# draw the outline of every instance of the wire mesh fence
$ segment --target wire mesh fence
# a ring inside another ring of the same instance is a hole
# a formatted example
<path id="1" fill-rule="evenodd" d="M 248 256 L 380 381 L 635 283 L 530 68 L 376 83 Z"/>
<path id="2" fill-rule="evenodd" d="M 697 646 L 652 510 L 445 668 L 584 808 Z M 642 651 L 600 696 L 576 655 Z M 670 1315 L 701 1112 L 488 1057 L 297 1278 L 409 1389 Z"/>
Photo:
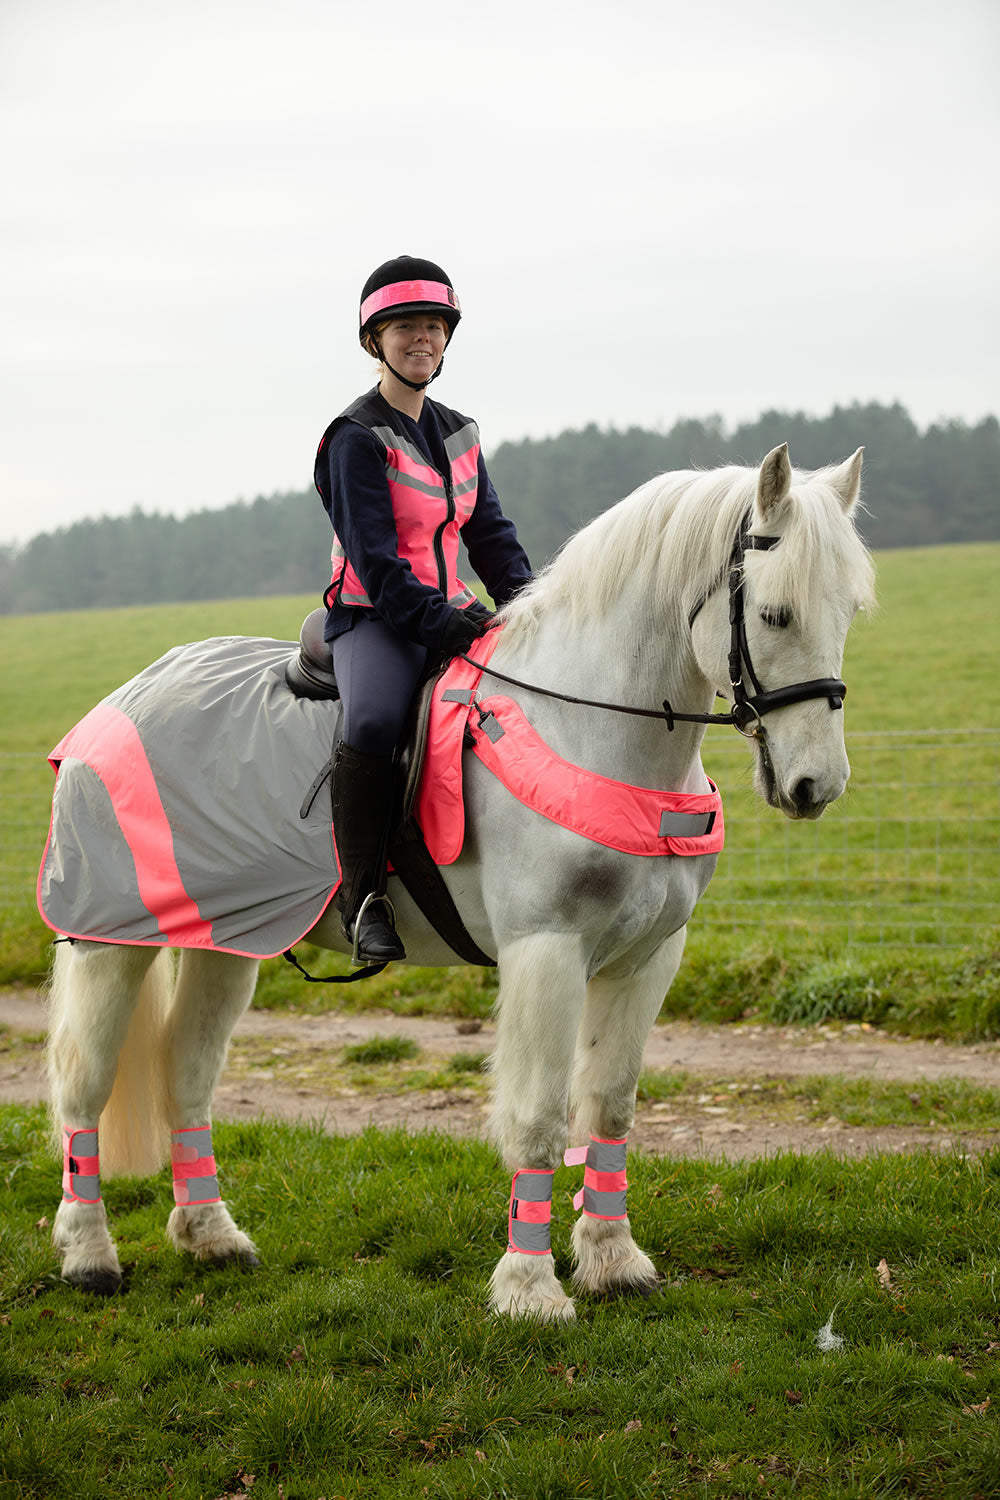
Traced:
<path id="1" fill-rule="evenodd" d="M 762 804 L 752 790 L 752 762 L 745 743 L 730 732 L 710 730 L 702 758 L 724 795 L 728 839 L 715 877 L 699 908 L 698 928 L 749 929 L 779 941 L 782 933 L 814 932 L 843 945 L 978 945 L 989 931 L 1000 928 L 1000 729 L 886 732 L 848 737 L 852 776 L 847 793 L 817 822 L 792 823 Z M 0 753 L 0 910 L 4 923 L 22 921 L 33 913 L 36 873 L 46 834 L 53 775 L 43 756 L 24 753 Z"/>
<path id="2" fill-rule="evenodd" d="M 763 806 L 750 789 L 751 765 L 745 746 L 714 734 L 702 757 L 725 795 L 728 840 L 715 877 L 699 909 L 699 926 L 821 931 L 841 944 L 975 945 L 1000 924 L 1000 730 L 881 732 L 848 737 L 852 776 L 845 796 L 816 823 L 791 823 Z"/>

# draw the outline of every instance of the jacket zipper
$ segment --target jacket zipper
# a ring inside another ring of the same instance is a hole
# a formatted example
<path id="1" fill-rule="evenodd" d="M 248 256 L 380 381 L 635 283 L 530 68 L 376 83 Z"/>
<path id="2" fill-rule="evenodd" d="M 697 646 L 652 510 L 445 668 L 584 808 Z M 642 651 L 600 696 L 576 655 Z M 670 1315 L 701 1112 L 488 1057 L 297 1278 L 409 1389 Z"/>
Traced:
<path id="1" fill-rule="evenodd" d="M 455 516 L 455 509 L 453 489 L 450 473 L 442 475 L 446 499 L 446 516 L 434 533 L 433 547 L 438 572 L 439 590 L 448 601 L 448 586 L 447 569 L 443 545 L 443 533 Z"/>

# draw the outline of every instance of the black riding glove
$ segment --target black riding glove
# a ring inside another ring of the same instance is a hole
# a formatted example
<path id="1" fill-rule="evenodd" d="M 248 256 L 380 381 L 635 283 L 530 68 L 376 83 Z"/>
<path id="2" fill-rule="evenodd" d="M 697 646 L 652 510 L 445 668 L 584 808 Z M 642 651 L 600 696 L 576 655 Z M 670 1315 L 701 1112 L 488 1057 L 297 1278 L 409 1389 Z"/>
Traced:
<path id="1" fill-rule="evenodd" d="M 469 650 L 474 641 L 484 633 L 492 618 L 488 611 L 473 613 L 471 607 L 465 611 L 453 610 L 442 632 L 440 650 L 442 659 L 446 660 Z"/>

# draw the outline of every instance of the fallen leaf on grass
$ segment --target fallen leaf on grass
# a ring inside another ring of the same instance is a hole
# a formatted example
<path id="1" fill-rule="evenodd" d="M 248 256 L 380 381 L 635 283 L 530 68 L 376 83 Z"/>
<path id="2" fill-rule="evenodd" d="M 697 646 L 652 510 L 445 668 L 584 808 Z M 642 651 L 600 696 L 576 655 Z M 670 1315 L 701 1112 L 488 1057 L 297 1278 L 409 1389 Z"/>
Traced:
<path id="1" fill-rule="evenodd" d="M 886 1291 L 895 1294 L 897 1290 L 892 1280 L 890 1269 L 885 1258 L 881 1258 L 878 1264 L 877 1271 L 878 1278 L 881 1285 Z"/>
<path id="2" fill-rule="evenodd" d="M 803 1397 L 801 1392 L 789 1389 L 785 1391 L 785 1396 L 786 1402 L 790 1405 L 802 1404 Z"/>
<path id="3" fill-rule="evenodd" d="M 642 1424 L 641 1420 L 637 1418 L 629 1421 L 625 1426 L 624 1433 L 627 1434 L 639 1431 L 642 1429 Z"/>
<path id="4" fill-rule="evenodd" d="M 965 1406 L 961 1407 L 964 1415 L 984 1415 L 991 1403 L 991 1398 L 987 1397 L 982 1403 Z"/>
<path id="5" fill-rule="evenodd" d="M 48 1217 L 43 1215 L 36 1223 L 35 1226 L 38 1229 L 44 1229 L 50 1226 L 50 1221 Z"/>

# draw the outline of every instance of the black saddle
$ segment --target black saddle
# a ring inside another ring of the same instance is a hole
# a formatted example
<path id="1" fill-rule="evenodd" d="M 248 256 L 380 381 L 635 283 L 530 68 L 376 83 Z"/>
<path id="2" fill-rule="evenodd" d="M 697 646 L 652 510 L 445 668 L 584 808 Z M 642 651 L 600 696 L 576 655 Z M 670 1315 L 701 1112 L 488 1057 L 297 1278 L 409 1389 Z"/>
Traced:
<path id="1" fill-rule="evenodd" d="M 316 700 L 336 700 L 340 697 L 333 666 L 332 654 L 329 643 L 323 637 L 326 609 L 319 607 L 306 616 L 301 628 L 298 654 L 290 658 L 286 665 L 285 676 L 287 685 L 296 696 Z"/>

